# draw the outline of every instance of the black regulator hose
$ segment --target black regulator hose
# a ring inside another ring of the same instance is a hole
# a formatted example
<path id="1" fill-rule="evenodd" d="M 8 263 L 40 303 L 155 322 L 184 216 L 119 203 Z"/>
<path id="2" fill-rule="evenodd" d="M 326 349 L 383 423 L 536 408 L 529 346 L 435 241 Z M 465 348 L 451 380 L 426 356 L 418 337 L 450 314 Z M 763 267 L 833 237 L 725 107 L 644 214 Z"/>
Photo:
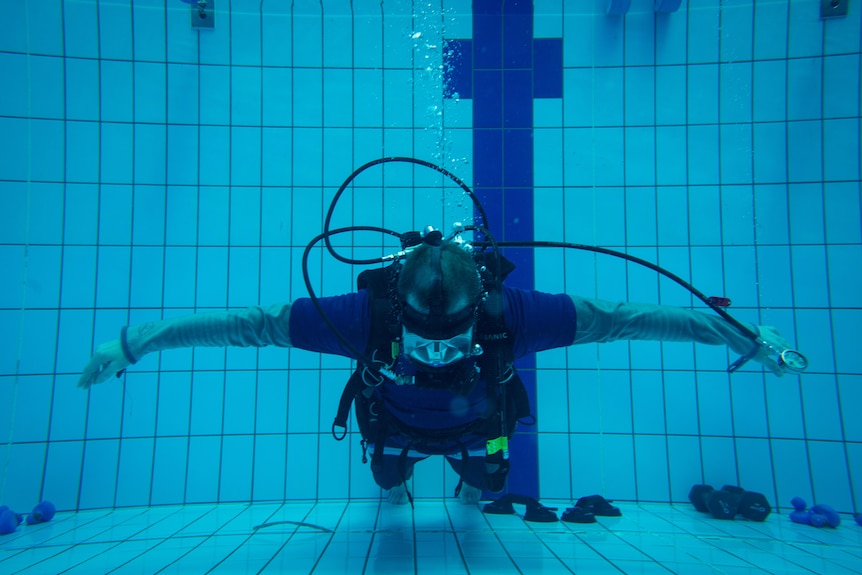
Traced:
<path id="1" fill-rule="evenodd" d="M 334 324 L 325 312 L 314 291 L 311 281 L 308 266 L 308 258 L 313 247 L 322 239 L 326 239 L 330 236 L 348 232 L 365 231 L 378 232 L 388 234 L 401 235 L 383 228 L 368 226 L 352 226 L 344 228 L 340 228 L 322 233 L 313 238 L 305 247 L 302 258 L 302 267 L 303 277 L 309 298 L 323 320 L 332 332 L 360 363 L 385 377 L 390 377 L 388 373 L 375 365 L 372 360 L 354 346 L 341 332 Z M 381 262 L 380 257 L 374 262 Z"/>
<path id="2" fill-rule="evenodd" d="M 447 170 L 427 161 L 406 157 L 384 157 L 367 163 L 356 169 L 342 184 L 331 201 L 330 206 L 325 218 L 322 237 L 330 254 L 336 259 L 342 262 L 357 265 L 370 265 L 384 261 L 379 258 L 374 258 L 363 260 L 353 259 L 342 256 L 336 252 L 330 241 L 329 229 L 336 205 L 341 196 L 349 185 L 363 172 L 372 167 L 391 162 L 410 163 L 427 167 L 440 173 L 455 182 L 471 199 L 481 219 L 483 228 L 488 228 L 487 217 L 483 207 L 474 192 L 459 178 Z M 390 230 L 379 230 L 385 233 L 402 237 L 400 233 Z"/>
<path id="3" fill-rule="evenodd" d="M 324 221 L 324 230 L 307 244 L 302 257 L 302 268 L 304 281 L 311 301 L 321 317 L 333 333 L 361 364 L 378 375 L 396 381 L 397 375 L 375 363 L 365 354 L 356 348 L 337 328 L 325 312 L 312 288 L 308 267 L 308 257 L 313 246 L 323 240 L 329 253 L 339 261 L 355 265 L 371 265 L 386 262 L 392 258 L 386 257 L 363 259 L 346 258 L 337 253 L 331 243 L 331 236 L 341 233 L 364 231 L 377 232 L 398 237 L 403 242 L 404 234 L 384 228 L 369 226 L 353 226 L 331 230 L 330 225 L 338 201 L 346 189 L 361 173 L 374 166 L 392 162 L 410 163 L 430 168 L 451 179 L 470 197 L 482 221 L 482 226 L 476 227 L 493 244 L 495 240 L 487 229 L 487 216 L 481 203 L 473 191 L 459 178 L 447 170 L 429 162 L 409 157 L 384 157 L 367 163 L 354 170 L 338 189 L 331 202 Z M 499 263 L 499 255 L 494 249 L 495 255 Z"/>
<path id="4" fill-rule="evenodd" d="M 327 316 L 313 290 L 308 271 L 308 257 L 313 246 L 323 240 L 327 250 L 334 258 L 342 262 L 357 265 L 371 265 L 393 260 L 393 256 L 364 259 L 347 258 L 337 253 L 330 240 L 331 236 L 342 233 L 366 231 L 381 233 L 398 237 L 403 246 L 404 234 L 384 228 L 369 226 L 352 226 L 331 230 L 330 225 L 338 200 L 354 179 L 369 168 L 391 162 L 410 163 L 430 168 L 449 178 L 469 195 L 483 224 L 465 226 L 464 231 L 476 231 L 484 236 L 484 240 L 472 242 L 474 247 L 491 247 L 499 267 L 498 247 L 552 247 L 576 249 L 595 252 L 621 258 L 646 267 L 670 279 L 686 289 L 733 326 L 744 336 L 760 345 L 760 335 L 734 318 L 718 305 L 683 279 L 653 263 L 619 251 L 594 246 L 561 242 L 533 241 L 516 242 L 496 241 L 488 230 L 487 217 L 483 207 L 474 192 L 459 178 L 447 170 L 429 162 L 409 157 L 384 157 L 367 163 L 356 169 L 341 185 L 331 202 L 325 218 L 323 232 L 311 240 L 304 250 L 302 261 L 303 275 L 310 299 L 324 321 L 331 330 L 360 363 L 379 375 L 397 381 L 397 375 L 378 365 L 360 351 L 341 333 Z"/>
<path id="5" fill-rule="evenodd" d="M 500 241 L 495 244 L 500 247 L 552 247 L 576 249 L 614 256 L 642 265 L 670 279 L 685 288 L 738 330 L 741 334 L 755 342 L 759 342 L 760 336 L 733 317 L 692 285 L 673 273 L 659 266 L 648 261 L 626 253 L 595 246 L 562 242 L 538 241 L 525 241 L 521 242 L 511 241 Z M 473 245 L 479 246 L 483 243 L 474 243 Z"/>

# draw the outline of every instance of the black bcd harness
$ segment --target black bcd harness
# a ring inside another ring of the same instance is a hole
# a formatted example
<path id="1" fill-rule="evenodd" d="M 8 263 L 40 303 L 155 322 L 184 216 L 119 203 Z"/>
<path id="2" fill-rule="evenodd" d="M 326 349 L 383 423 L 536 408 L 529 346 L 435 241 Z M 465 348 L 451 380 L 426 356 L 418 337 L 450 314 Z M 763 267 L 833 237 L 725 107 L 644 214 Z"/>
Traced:
<path id="1" fill-rule="evenodd" d="M 495 270 L 496 258 L 479 254 L 474 257 L 485 288 L 486 295 L 479 307 L 474 334 L 484 352 L 465 367 L 415 372 L 416 385 L 424 387 L 448 387 L 466 395 L 480 377 L 485 381 L 487 396 L 485 413 L 472 422 L 458 427 L 440 430 L 426 430 L 409 426 L 389 414 L 385 408 L 383 389 L 385 385 L 396 385 L 361 363 L 345 385 L 332 429 L 333 436 L 339 441 L 345 438 L 351 404 L 356 403 L 356 418 L 362 438 L 363 463 L 367 462 L 366 449 L 369 442 L 374 446 L 371 464 L 374 471 L 381 470 L 384 446 L 389 436 L 400 436 L 408 441 L 401 454 L 402 478 L 405 474 L 407 453 L 411 447 L 425 454 L 447 454 L 453 444 L 460 446 L 464 467 L 469 456 L 461 440 L 466 434 L 486 438 L 486 473 L 481 487 L 497 493 L 503 489 L 509 468 L 508 445 L 518 422 L 530 425 L 534 423 L 526 390 L 514 367 L 512 335 L 503 323 L 500 283 L 515 267 L 501 255 L 499 271 Z M 371 322 L 367 353 L 380 367 L 392 368 L 399 356 L 401 335 L 400 302 L 397 292 L 397 282 L 401 263 L 395 262 L 388 267 L 362 271 L 357 280 L 357 288 L 368 290 L 371 308 Z"/>

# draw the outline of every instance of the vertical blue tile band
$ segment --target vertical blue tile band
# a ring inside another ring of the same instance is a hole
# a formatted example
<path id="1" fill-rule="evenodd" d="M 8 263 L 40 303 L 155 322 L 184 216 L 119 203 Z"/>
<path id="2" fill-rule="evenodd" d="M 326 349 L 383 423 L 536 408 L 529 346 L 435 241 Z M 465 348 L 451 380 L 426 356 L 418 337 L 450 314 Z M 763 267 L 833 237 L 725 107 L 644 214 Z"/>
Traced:
<path id="1" fill-rule="evenodd" d="M 473 151 L 475 191 L 486 210 L 489 228 L 498 241 L 532 240 L 534 236 L 533 195 L 533 98 L 562 98 L 562 38 L 533 39 L 533 2 L 515 2 L 473 4 L 473 40 L 456 39 L 447 41 L 446 58 L 446 96 L 473 100 Z M 536 433 L 521 425 L 511 446 L 511 468 L 508 491 L 538 497 L 538 443 Z M 511 286 L 534 289 L 535 267 L 533 249 L 509 248 L 503 252 L 518 268 L 506 282 Z M 535 355 L 520 359 L 517 365 L 534 410 L 536 406 Z"/>

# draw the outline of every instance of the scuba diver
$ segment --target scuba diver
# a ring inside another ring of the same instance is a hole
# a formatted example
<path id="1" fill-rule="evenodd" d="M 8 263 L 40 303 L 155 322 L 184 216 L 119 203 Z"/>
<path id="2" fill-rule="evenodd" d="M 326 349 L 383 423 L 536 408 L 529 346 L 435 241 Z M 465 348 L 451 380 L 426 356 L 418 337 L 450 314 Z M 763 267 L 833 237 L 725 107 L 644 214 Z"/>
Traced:
<path id="1" fill-rule="evenodd" d="M 119 338 L 98 346 L 77 383 L 85 389 L 119 375 L 147 354 L 171 348 L 205 346 L 282 346 L 344 356 L 356 360 L 356 369 L 345 387 L 332 430 L 337 440 L 345 437 L 352 405 L 362 439 L 363 463 L 370 451 L 373 478 L 395 505 L 413 501 L 407 485 L 416 463 L 432 455 L 443 455 L 461 479 L 455 493 L 466 505 L 479 502 L 483 490 L 502 492 L 509 469 L 508 444 L 517 424 L 530 418 L 529 400 L 514 365 L 516 359 L 539 351 L 579 344 L 625 340 L 681 341 L 726 346 L 742 356 L 729 370 L 733 371 L 749 359 L 758 362 L 777 375 L 805 369 L 804 356 L 792 350 L 775 328 L 742 323 L 698 311 L 662 305 L 616 302 L 514 288 L 502 282 L 514 266 L 500 254 L 494 241 L 466 241 L 463 233 L 469 229 L 491 238 L 485 226 L 458 226 L 447 236 L 429 226 L 421 233 L 398 234 L 403 248 L 397 253 L 374 261 L 389 264 L 360 273 L 357 292 L 323 298 L 313 295 L 307 273 L 307 256 L 311 245 L 335 233 L 359 229 L 328 230 L 332 207 L 323 232 L 308 245 L 303 262 L 310 297 L 273 305 L 197 314 L 121 328 Z"/>

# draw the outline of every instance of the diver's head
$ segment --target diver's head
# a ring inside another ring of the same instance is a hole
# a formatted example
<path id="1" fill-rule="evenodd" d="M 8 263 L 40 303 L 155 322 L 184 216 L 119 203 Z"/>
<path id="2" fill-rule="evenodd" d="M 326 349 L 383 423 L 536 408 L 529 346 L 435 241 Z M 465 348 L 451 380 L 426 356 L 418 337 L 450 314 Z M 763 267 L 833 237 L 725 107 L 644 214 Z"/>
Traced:
<path id="1" fill-rule="evenodd" d="M 439 234 L 435 237 L 427 238 L 423 244 L 417 247 L 405 258 L 399 275 L 398 292 L 402 310 L 402 333 L 405 354 L 415 363 L 432 367 L 443 367 L 470 356 L 473 352 L 473 328 L 482 294 L 482 284 L 472 257 L 460 244 L 440 240 Z"/>

